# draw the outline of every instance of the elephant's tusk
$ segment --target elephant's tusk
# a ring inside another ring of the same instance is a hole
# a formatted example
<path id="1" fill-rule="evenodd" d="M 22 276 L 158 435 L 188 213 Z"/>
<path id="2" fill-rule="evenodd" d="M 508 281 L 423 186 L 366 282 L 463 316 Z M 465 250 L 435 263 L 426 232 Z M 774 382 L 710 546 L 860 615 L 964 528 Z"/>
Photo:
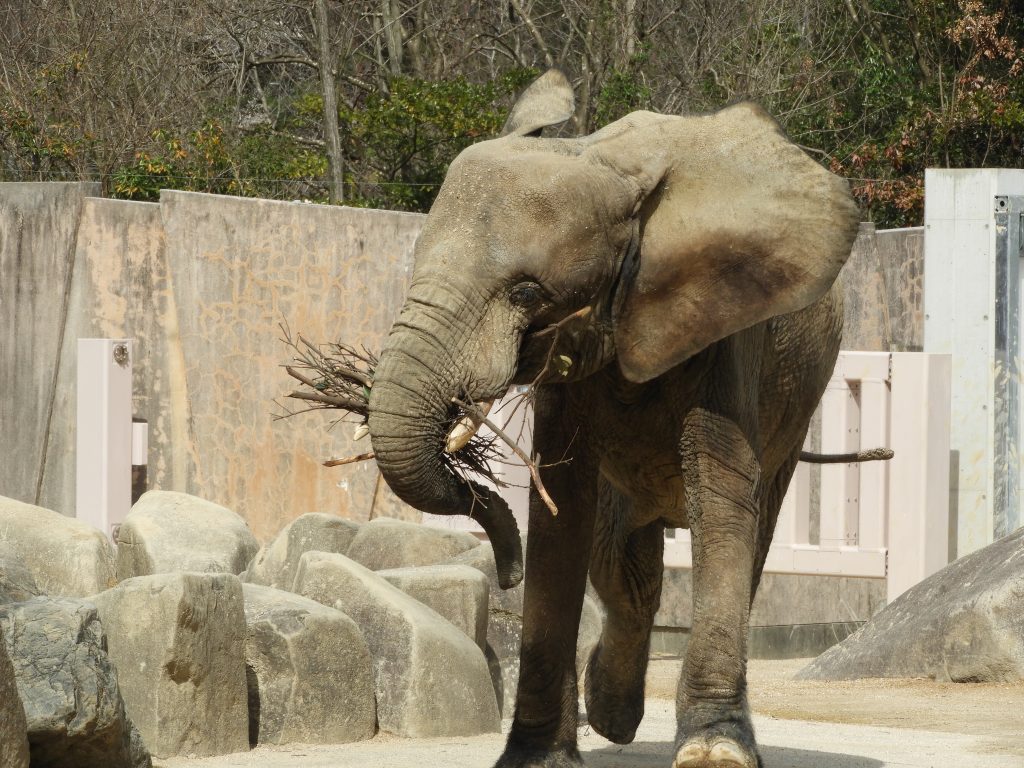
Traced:
<path id="1" fill-rule="evenodd" d="M 358 441 L 364 438 L 369 432 L 369 427 L 365 422 L 357 426 L 353 434 L 353 441 Z"/>
<path id="2" fill-rule="evenodd" d="M 482 423 L 469 415 L 465 415 L 453 426 L 447 437 L 445 450 L 449 453 L 454 453 L 464 447 L 472 439 Z M 492 400 L 478 403 L 477 408 L 485 418 L 496 401 Z"/>

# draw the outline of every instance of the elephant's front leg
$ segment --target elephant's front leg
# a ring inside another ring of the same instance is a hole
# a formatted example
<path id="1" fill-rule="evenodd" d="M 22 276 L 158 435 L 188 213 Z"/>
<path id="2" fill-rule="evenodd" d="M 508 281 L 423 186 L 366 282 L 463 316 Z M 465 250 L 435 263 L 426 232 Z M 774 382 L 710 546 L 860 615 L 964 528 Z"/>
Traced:
<path id="1" fill-rule="evenodd" d="M 746 697 L 746 663 L 748 623 L 757 540 L 760 485 L 760 466 L 747 431 L 741 428 L 732 417 L 698 408 L 687 417 L 681 444 L 687 509 L 691 529 L 693 552 L 693 625 L 677 696 L 677 751 L 673 768 L 754 768 L 760 765 Z"/>
<path id="2" fill-rule="evenodd" d="M 596 504 L 597 465 L 567 408 L 567 387 L 542 388 L 537 398 L 534 443 L 543 463 L 554 463 L 541 470 L 543 480 L 559 511 L 555 517 L 532 489 L 527 545 L 521 659 L 515 716 L 504 753 L 495 768 L 565 768 L 583 765 L 577 747 L 578 699 L 576 668 L 577 635 L 586 583 Z"/>

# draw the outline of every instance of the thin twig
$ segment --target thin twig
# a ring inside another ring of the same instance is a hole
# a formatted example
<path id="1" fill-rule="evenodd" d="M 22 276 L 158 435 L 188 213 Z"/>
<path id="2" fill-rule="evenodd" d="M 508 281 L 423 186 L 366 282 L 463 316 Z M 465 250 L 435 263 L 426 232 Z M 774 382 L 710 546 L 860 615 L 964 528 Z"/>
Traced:
<path id="1" fill-rule="evenodd" d="M 558 515 L 558 509 L 545 487 L 541 478 L 537 465 L 514 440 L 510 437 L 498 426 L 493 422 L 478 408 L 457 398 L 452 398 L 452 402 L 460 407 L 479 423 L 486 426 L 500 439 L 522 460 L 529 471 L 539 495 L 554 516 Z M 540 454 L 537 454 L 537 463 L 541 460 Z"/>
<path id="2" fill-rule="evenodd" d="M 293 391 L 286 396 L 307 401 L 323 403 L 326 406 L 348 410 L 352 412 L 365 414 L 365 406 L 354 400 L 342 397 L 329 395 L 321 392 L 309 392 Z"/>
<path id="3" fill-rule="evenodd" d="M 332 467 L 369 460 L 375 458 L 375 453 L 372 451 L 353 456 L 328 460 L 323 462 L 322 465 L 326 467 Z"/>

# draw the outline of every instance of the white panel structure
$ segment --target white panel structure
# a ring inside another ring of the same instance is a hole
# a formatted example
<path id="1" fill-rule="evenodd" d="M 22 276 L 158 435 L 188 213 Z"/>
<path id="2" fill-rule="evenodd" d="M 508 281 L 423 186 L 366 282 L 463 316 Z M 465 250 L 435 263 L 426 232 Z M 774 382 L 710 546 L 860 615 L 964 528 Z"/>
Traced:
<path id="1" fill-rule="evenodd" d="M 76 517 L 92 525 L 110 536 L 114 528 L 124 520 L 131 508 L 131 467 L 133 462 L 132 387 L 132 339 L 78 339 L 77 352 Z"/>
<path id="2" fill-rule="evenodd" d="M 1020 379 L 1021 214 L 1024 209 L 1024 170 L 991 169 L 973 170 L 929 169 L 925 178 L 925 352 L 952 354 L 951 461 L 950 494 L 951 524 L 956 556 L 966 555 L 1020 526 L 1021 472 L 1019 449 L 1021 442 L 1019 411 Z"/>

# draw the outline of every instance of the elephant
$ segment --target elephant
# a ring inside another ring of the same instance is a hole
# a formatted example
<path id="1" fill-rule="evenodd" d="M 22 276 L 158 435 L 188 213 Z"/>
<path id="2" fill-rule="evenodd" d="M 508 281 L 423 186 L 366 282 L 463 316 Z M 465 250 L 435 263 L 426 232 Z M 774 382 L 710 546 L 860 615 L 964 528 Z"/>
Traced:
<path id="1" fill-rule="evenodd" d="M 555 516 L 532 487 L 527 535 L 521 668 L 513 723 L 497 768 L 578 766 L 578 683 L 574 665 L 577 628 L 588 577 L 606 609 L 606 625 L 584 673 L 586 716 L 592 728 L 615 743 L 630 743 L 643 714 L 645 678 L 653 619 L 660 602 L 665 527 L 690 528 L 693 548 L 693 626 L 678 687 L 674 768 L 753 768 L 761 765 L 745 694 L 748 616 L 781 505 L 816 405 L 830 378 L 839 349 L 843 308 L 837 276 L 850 252 L 860 219 L 847 183 L 812 160 L 760 106 L 743 101 L 709 114 L 678 116 L 636 111 L 584 137 L 544 136 L 574 113 L 573 90 L 562 72 L 550 69 L 521 94 L 500 136 L 471 145 L 453 160 L 415 245 L 413 274 L 406 300 L 383 346 L 369 395 L 367 423 L 379 471 L 400 499 L 428 513 L 473 515 L 490 535 L 503 588 L 523 578 L 522 546 L 512 513 L 496 491 L 451 470 L 452 432 L 480 422 L 481 410 L 458 405 L 494 401 L 513 385 L 534 384 L 534 442 L 542 483 L 559 511 Z"/>

